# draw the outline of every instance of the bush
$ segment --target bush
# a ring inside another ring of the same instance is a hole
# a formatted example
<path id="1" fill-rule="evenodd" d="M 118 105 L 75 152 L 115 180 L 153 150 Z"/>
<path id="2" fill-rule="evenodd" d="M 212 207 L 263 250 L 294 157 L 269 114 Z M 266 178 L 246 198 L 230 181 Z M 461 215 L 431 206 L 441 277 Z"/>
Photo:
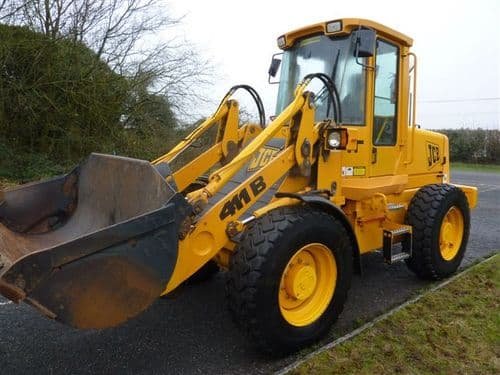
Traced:
<path id="1" fill-rule="evenodd" d="M 171 146 L 179 136 L 175 118 L 167 98 L 149 93 L 147 76 L 130 78 L 115 73 L 90 50 L 84 44 L 63 38 L 53 39 L 24 27 L 0 25 L 0 176 L 21 180 L 35 178 L 61 172 L 68 169 L 91 152 L 112 153 L 147 159 L 156 157 Z"/>
<path id="2" fill-rule="evenodd" d="M 450 147 L 450 158 L 452 162 L 480 163 L 489 164 L 500 164 L 500 130 L 494 130 L 482 129 L 443 129 L 437 131 L 448 136 Z"/>
<path id="3" fill-rule="evenodd" d="M 14 182 L 22 183 L 41 178 L 49 177 L 62 174 L 72 166 L 69 164 L 65 165 L 61 165 L 47 158 L 47 155 L 36 153 L 19 153 L 8 145 L 0 142 L 0 180 L 5 179 Z"/>
<path id="4" fill-rule="evenodd" d="M 113 148 L 119 130 L 119 121 L 128 92 L 126 79 L 114 73 L 103 63 L 96 58 L 94 53 L 82 44 L 67 40 L 52 40 L 45 36 L 22 27 L 0 25 L 0 137 L 18 152 L 29 154 L 40 154 L 57 162 L 76 159 L 92 150 L 103 150 Z"/>

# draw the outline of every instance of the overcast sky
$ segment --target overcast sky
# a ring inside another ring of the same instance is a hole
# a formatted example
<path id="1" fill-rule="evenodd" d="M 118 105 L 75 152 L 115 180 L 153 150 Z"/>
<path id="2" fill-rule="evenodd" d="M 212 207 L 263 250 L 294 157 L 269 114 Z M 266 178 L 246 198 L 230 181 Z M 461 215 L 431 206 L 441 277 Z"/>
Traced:
<path id="1" fill-rule="evenodd" d="M 425 128 L 478 127 L 500 129 L 500 0 L 453 1 L 423 0 L 419 2 L 378 0 L 362 0 L 338 1 L 330 0 L 277 0 L 259 1 L 215 0 L 211 1 L 195 0 L 169 0 L 169 11 L 177 16 L 186 15 L 178 32 L 182 32 L 186 39 L 194 43 L 203 56 L 210 59 L 218 72 L 219 78 L 212 90 L 207 91 L 207 97 L 217 103 L 230 86 L 241 83 L 251 84 L 262 95 L 268 116 L 274 113 L 277 86 L 267 84 L 267 71 L 272 54 L 278 51 L 275 39 L 283 33 L 309 24 L 346 17 L 371 19 L 404 33 L 414 39 L 413 51 L 418 55 L 417 122 Z M 214 103 L 201 111 L 208 115 L 214 108 Z"/>

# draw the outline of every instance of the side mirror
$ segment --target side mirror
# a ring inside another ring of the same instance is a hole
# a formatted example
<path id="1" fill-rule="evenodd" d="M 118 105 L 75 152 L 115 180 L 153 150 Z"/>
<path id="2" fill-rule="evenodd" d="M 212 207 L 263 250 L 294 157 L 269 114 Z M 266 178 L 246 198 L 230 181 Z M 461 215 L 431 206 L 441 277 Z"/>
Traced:
<path id="1" fill-rule="evenodd" d="M 355 44 L 355 48 L 354 55 L 356 58 L 361 57 L 371 57 L 375 55 L 376 45 L 376 34 L 374 30 L 368 29 L 359 29 L 354 32 L 356 46 Z"/>
<path id="2" fill-rule="evenodd" d="M 281 63 L 281 59 L 278 59 L 273 57 L 271 63 L 270 67 L 268 72 L 270 76 L 274 78 L 275 77 L 277 73 Z"/>
<path id="3" fill-rule="evenodd" d="M 270 84 L 279 83 L 271 81 L 271 78 L 275 78 L 279 70 L 281 63 L 281 58 L 282 53 L 278 53 L 274 55 L 273 55 L 271 63 L 268 72 L 269 76 L 268 81 Z"/>

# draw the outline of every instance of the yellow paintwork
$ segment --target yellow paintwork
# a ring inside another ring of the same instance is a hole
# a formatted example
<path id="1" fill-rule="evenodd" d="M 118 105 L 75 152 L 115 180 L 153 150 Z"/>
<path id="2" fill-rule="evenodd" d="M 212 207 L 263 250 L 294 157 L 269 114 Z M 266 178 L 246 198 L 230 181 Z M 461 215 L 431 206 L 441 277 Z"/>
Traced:
<path id="1" fill-rule="evenodd" d="M 219 161 L 224 161 L 224 165 L 211 174 L 207 186 L 187 195 L 188 199 L 199 214 L 191 218 L 191 229 L 179 242 L 179 253 L 176 266 L 164 293 L 173 290 L 213 257 L 223 266 L 227 266 L 235 245 L 232 241 L 233 236 L 245 229 L 245 222 L 239 221 L 241 216 L 274 184 L 281 180 L 278 192 L 301 193 L 315 191 L 342 209 L 351 225 L 361 254 L 379 249 L 382 245 L 384 229 L 393 230 L 405 227 L 405 217 L 410 201 L 419 188 L 428 184 L 450 183 L 449 146 L 447 136 L 421 129 L 410 118 L 409 107 L 416 104 L 408 95 L 410 88 L 409 74 L 411 61 L 416 74 L 416 57 L 409 51 L 413 41 L 406 36 L 374 22 L 358 19 L 342 19 L 342 29 L 339 33 L 348 33 L 362 25 L 374 29 L 379 38 L 399 47 L 396 118 L 397 138 L 394 146 L 374 146 L 374 93 L 375 69 L 366 68 L 365 125 L 343 125 L 348 131 L 348 142 L 345 150 L 326 150 L 322 133 L 325 127 L 332 126 L 331 122 L 314 123 L 315 109 L 306 90 L 308 82 L 302 82 L 296 88 L 294 101 L 263 130 L 256 131 L 250 126 L 238 129 L 237 103 L 227 97 L 215 114 L 170 152 L 154 162 L 170 161 L 191 142 L 211 126 L 219 124 L 219 134 L 216 144 L 201 157 L 186 165 L 173 175 L 179 187 L 185 187 L 200 174 L 210 169 Z M 244 166 L 250 174 L 248 178 L 218 202 L 210 205 L 211 200 Z M 300 38 L 325 32 L 325 22 L 286 33 L 286 49 Z M 268 204 L 252 213 L 255 219 L 275 208 L 303 203 L 296 199 L 271 197 Z M 477 204 L 477 188 L 459 185 L 466 195 L 471 209 Z M 295 280 L 301 280 L 312 271 L 308 268 L 294 275 L 287 287 L 293 295 Z M 278 150 L 266 146 L 269 141 L 277 137 L 285 139 L 284 149 Z M 231 156 L 230 144 L 235 142 L 238 146 L 237 153 Z M 376 57 L 366 59 L 366 63 L 372 67 L 376 65 Z M 311 146 L 309 153 L 305 152 L 307 143 Z"/>
<path id="2" fill-rule="evenodd" d="M 478 191 L 476 187 L 466 186 L 467 185 L 453 184 L 456 186 L 460 188 L 465 194 L 467 198 L 468 202 L 469 208 L 475 208 L 477 205 L 478 195 Z"/>
<path id="3" fill-rule="evenodd" d="M 179 254 L 174 271 L 164 293 L 171 291 L 200 268 L 210 259 L 214 257 L 230 240 L 227 233 L 228 224 L 235 221 L 242 213 L 270 187 L 289 171 L 296 163 L 295 146 L 291 141 L 291 133 L 281 131 L 292 119 L 299 110 L 304 114 L 295 126 L 300 127 L 311 126 L 309 112 L 314 112 L 313 108 L 309 103 L 309 95 L 303 95 L 307 82 L 297 87 L 295 100 L 239 153 L 232 161 L 219 169 L 210 176 L 208 185 L 202 189 L 188 194 L 188 201 L 195 206 L 205 207 L 209 199 L 225 185 L 250 159 L 265 144 L 274 137 L 287 135 L 286 148 L 277 155 L 264 167 L 257 171 L 238 187 L 228 195 L 228 199 L 224 199 L 210 208 L 196 224 L 193 230 L 183 239 L 179 241 Z M 246 191 L 250 196 L 251 186 L 257 178 L 262 178 L 266 185 L 266 189 L 253 195 L 251 202 L 241 202 L 241 207 L 237 214 L 221 219 L 221 213 L 226 205 L 234 198 Z M 309 139 L 312 145 L 317 141 L 317 130 L 309 135 L 316 138 Z"/>
<path id="4" fill-rule="evenodd" d="M 448 211 L 444 217 L 440 228 L 439 243 L 441 256 L 447 261 L 453 260 L 457 254 L 460 248 L 464 231 L 464 219 L 461 211 L 457 207 L 453 206 Z"/>
<path id="5" fill-rule="evenodd" d="M 408 175 L 392 175 L 394 176 L 369 177 L 365 177 L 346 179 L 342 182 L 343 193 L 346 198 L 355 201 L 360 201 L 371 197 L 378 193 L 389 194 L 399 193 L 406 189 L 408 182 Z"/>
<path id="6" fill-rule="evenodd" d="M 172 174 L 179 190 L 182 191 L 190 185 L 194 181 L 193 176 L 200 176 L 204 173 L 211 167 L 221 160 L 223 153 L 221 143 L 219 142 L 184 166 Z"/>
<path id="7" fill-rule="evenodd" d="M 205 264 L 209 260 L 215 256 L 226 244 L 229 240 L 226 230 L 228 224 L 235 219 L 229 217 L 223 220 L 220 219 L 220 212 L 226 200 L 222 200 L 208 210 L 197 222 L 193 230 L 189 233 L 187 237 L 179 241 L 179 253 L 175 269 L 167 286 L 165 292 L 171 291 Z M 274 184 L 281 176 L 280 172 L 289 170 L 294 164 L 294 160 L 293 155 L 294 151 L 292 145 L 283 151 L 264 168 L 259 171 L 258 175 L 262 177 L 270 185 Z M 253 176 L 249 178 L 227 196 L 232 197 L 242 191 L 250 189 L 250 183 L 254 180 Z M 251 205 L 245 203 L 240 211 L 243 211 Z M 256 199 L 263 195 L 264 191 L 256 195 Z"/>
<path id="8" fill-rule="evenodd" d="M 299 200 L 292 198 L 284 197 L 286 198 L 282 198 L 276 199 L 267 205 L 253 212 L 253 216 L 256 218 L 262 217 L 263 216 L 269 212 L 275 209 L 282 207 L 289 206 L 293 206 L 299 204 L 300 202 Z"/>
<path id="9" fill-rule="evenodd" d="M 337 268 L 336 261 L 331 251 L 325 245 L 318 243 L 311 243 L 301 248 L 295 253 L 287 264 L 282 274 L 279 288 L 278 298 L 278 302 L 282 316 L 289 323 L 294 326 L 301 327 L 309 325 L 317 320 L 324 312 L 327 308 L 334 294 L 337 278 Z"/>
<path id="10" fill-rule="evenodd" d="M 370 20 L 354 18 L 346 18 L 342 19 L 328 21 L 307 26 L 284 34 L 286 43 L 284 48 L 292 47 L 296 40 L 315 34 L 324 34 L 328 35 L 339 34 L 337 35 L 347 34 L 356 29 L 360 26 L 364 26 L 376 30 L 377 34 L 383 37 L 389 37 L 395 39 L 397 43 L 408 47 L 412 47 L 413 41 L 411 38 L 388 27 Z M 326 29 L 326 25 L 331 22 L 335 22 L 336 21 L 342 21 L 342 28 L 340 31 L 333 33 L 327 33 Z"/>
<path id="11" fill-rule="evenodd" d="M 167 153 L 156 159 L 150 162 L 155 165 L 164 162 L 170 162 L 195 141 L 201 137 L 207 130 L 216 125 L 220 121 L 226 118 L 231 106 L 228 100 L 220 105 L 216 113 L 212 116 L 201 123 L 198 127 Z"/>
<path id="12" fill-rule="evenodd" d="M 289 122 L 293 115 L 303 108 L 307 100 L 302 94 L 305 88 L 305 84 L 303 87 L 298 87 L 298 92 L 294 101 L 248 145 L 228 164 L 224 166 L 210 176 L 209 183 L 204 190 L 210 198 L 224 186 L 263 145 L 270 141 L 273 137 L 277 136 L 282 126 Z M 284 170 L 281 176 L 287 172 Z M 290 157 L 295 160 L 295 156 Z M 305 124 L 311 125 L 311 122 Z"/>
<path id="13" fill-rule="evenodd" d="M 214 145 L 186 164 L 173 173 L 173 177 L 179 191 L 183 191 L 185 189 L 199 177 L 217 164 L 229 160 L 239 152 L 238 145 L 244 144 L 254 137 L 261 131 L 260 127 L 250 124 L 239 127 L 239 107 L 237 102 L 229 98 L 225 98 L 214 115 L 208 118 L 171 150 L 167 153 L 151 162 L 154 166 L 166 162 L 171 162 L 181 155 L 190 146 L 196 141 L 205 135 L 208 130 L 214 126 L 218 126 L 216 141 Z"/>

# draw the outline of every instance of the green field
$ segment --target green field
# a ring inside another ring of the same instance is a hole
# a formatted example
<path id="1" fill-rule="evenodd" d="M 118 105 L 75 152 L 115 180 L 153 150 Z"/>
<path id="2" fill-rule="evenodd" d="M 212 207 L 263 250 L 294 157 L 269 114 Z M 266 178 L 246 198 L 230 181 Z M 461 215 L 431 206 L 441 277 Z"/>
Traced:
<path id="1" fill-rule="evenodd" d="M 380 321 L 354 338 L 315 356 L 293 371 L 292 374 L 387 374 L 391 373 L 414 374 L 500 374 L 500 254 L 492 259 L 476 267 L 437 291 L 431 292 L 416 302 L 407 306 L 385 319 Z"/>
<path id="2" fill-rule="evenodd" d="M 484 172 L 500 173 L 500 165 L 494 164 L 474 164 L 458 162 L 452 162 L 451 165 L 451 169 L 454 170 L 477 171 Z"/>

